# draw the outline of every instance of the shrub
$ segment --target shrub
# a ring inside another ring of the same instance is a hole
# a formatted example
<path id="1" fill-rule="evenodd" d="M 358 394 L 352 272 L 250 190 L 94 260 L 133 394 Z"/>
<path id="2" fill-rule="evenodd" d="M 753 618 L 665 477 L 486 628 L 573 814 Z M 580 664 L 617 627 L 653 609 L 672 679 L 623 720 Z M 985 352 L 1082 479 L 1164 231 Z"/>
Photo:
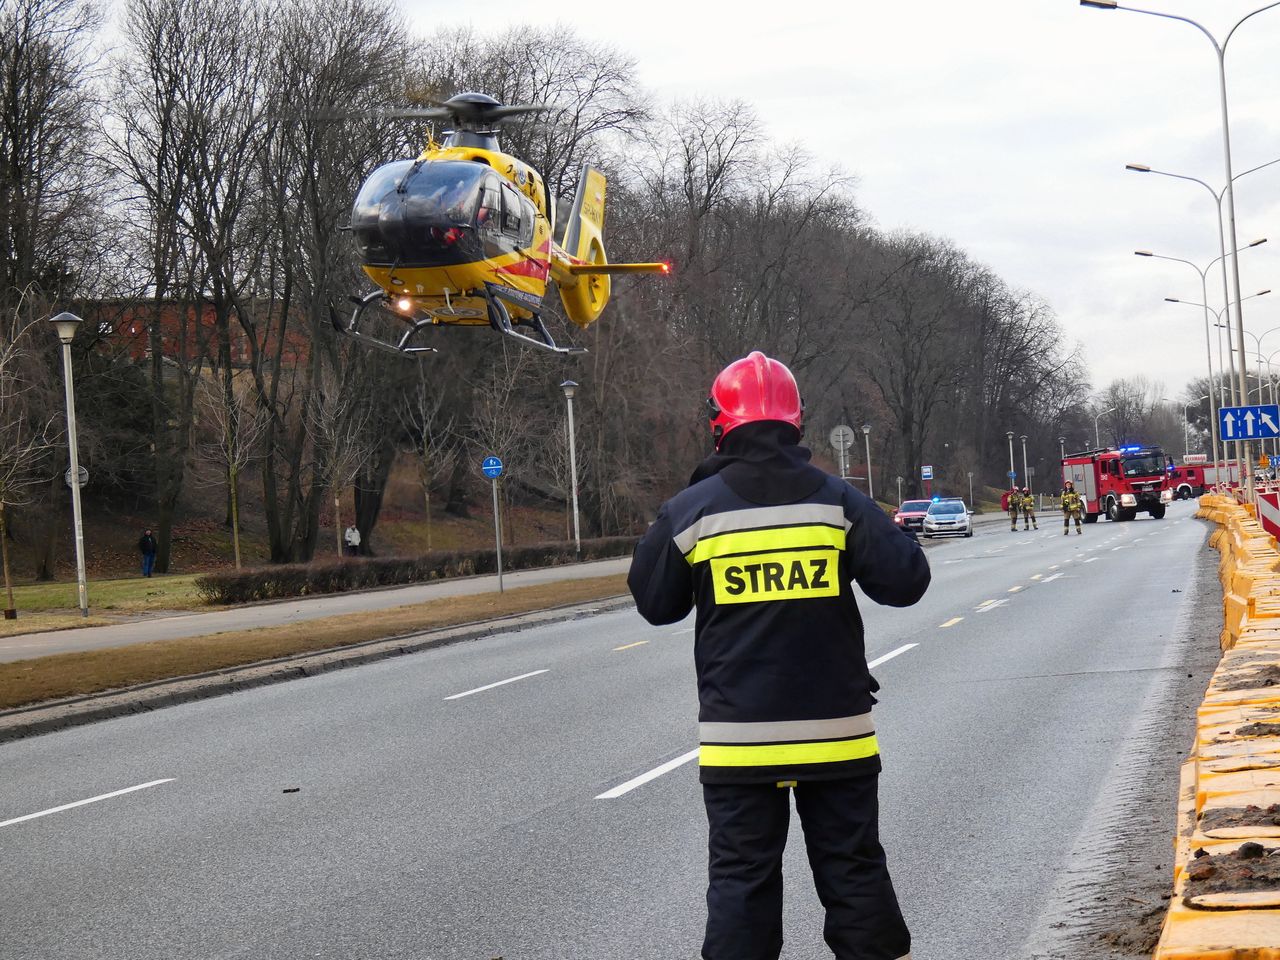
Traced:
<path id="1" fill-rule="evenodd" d="M 196 578 L 195 586 L 204 603 L 227 605 L 406 584 L 492 573 L 498 569 L 495 550 L 430 551 L 419 556 L 332 559 L 305 564 L 286 564 L 241 570 L 210 573 Z M 504 571 L 560 565 L 575 562 L 572 543 L 550 542 L 509 548 L 503 551 Z M 632 552 L 638 537 L 609 537 L 582 541 L 582 561 L 622 556 Z"/>

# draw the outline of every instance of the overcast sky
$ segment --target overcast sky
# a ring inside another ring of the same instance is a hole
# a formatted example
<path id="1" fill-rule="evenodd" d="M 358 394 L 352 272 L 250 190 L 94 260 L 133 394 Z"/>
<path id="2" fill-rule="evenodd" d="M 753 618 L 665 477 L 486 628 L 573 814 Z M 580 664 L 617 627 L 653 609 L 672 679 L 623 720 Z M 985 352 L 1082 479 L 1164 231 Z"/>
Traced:
<path id="1" fill-rule="evenodd" d="M 702 96 L 744 99 L 756 108 L 774 140 L 801 144 L 823 167 L 836 162 L 858 179 L 857 199 L 882 228 L 922 230 L 950 237 L 1013 285 L 1037 292 L 1053 305 L 1069 337 L 1082 343 L 1094 386 L 1137 373 L 1165 382 L 1167 397 L 1180 396 L 1188 379 L 1206 374 L 1203 315 L 1192 307 L 1163 303 L 1165 295 L 1200 301 L 1200 277 L 1188 267 L 1133 256 L 1141 248 L 1205 265 L 1218 255 L 1214 200 L 1196 184 L 1123 170 L 1128 161 L 1200 178 L 1218 189 L 1225 182 L 1215 53 L 1205 36 L 1186 24 L 1133 13 L 1082 8 L 1076 0 L 850 0 L 765 6 L 664 0 L 636 4 L 606 1 L 569 7 L 451 0 L 401 0 L 406 15 L 419 31 L 469 24 L 484 32 L 519 23 L 569 24 L 582 36 L 611 42 L 637 59 L 640 79 L 662 99 Z M 1245 22 L 1228 46 L 1227 69 L 1235 173 L 1280 157 L 1280 7 Z M 1241 284 L 1246 295 L 1274 285 L 1277 293 L 1245 303 L 1245 330 L 1259 335 L 1280 323 L 1280 173 L 1280 163 L 1236 182 L 1239 243 L 1270 235 L 1273 242 L 1241 255 Z M 1198 19 L 1219 37 L 1264 0 L 1165 0 L 1153 8 Z M 1221 279 L 1212 273 L 1209 303 L 1222 306 Z M 1280 349 L 1279 330 L 1262 340 L 1265 354 Z"/>

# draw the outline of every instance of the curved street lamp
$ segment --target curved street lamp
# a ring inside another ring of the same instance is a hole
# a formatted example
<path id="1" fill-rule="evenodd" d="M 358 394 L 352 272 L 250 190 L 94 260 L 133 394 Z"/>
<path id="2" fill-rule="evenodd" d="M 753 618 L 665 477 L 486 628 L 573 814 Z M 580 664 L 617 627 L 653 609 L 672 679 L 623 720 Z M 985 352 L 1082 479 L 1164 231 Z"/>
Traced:
<path id="1" fill-rule="evenodd" d="M 1113 407 L 1099 413 L 1095 418 L 1095 449 L 1101 449 L 1099 427 L 1100 417 L 1113 412 L 1117 409 Z"/>
<path id="2" fill-rule="evenodd" d="M 1111 10 L 1122 10 L 1182 22 L 1197 29 L 1211 44 L 1217 57 L 1221 122 L 1225 176 L 1224 196 L 1226 203 L 1231 252 L 1235 254 L 1239 250 L 1232 161 L 1225 64 L 1227 48 L 1236 31 L 1244 22 L 1262 12 L 1280 6 L 1280 0 L 1265 5 L 1238 19 L 1221 42 L 1203 25 L 1189 17 L 1146 9 L 1123 6 L 1114 0 L 1080 0 L 1082 6 Z M 1247 396 L 1245 350 L 1243 334 L 1242 295 L 1237 255 L 1231 258 L 1232 286 L 1235 292 L 1235 321 L 1237 333 L 1237 348 L 1240 354 L 1239 391 L 1241 396 Z M 1251 501 L 1254 497 L 1252 459 L 1245 455 L 1246 485 Z"/>
<path id="3" fill-rule="evenodd" d="M 1011 430 L 1006 432 L 1006 436 L 1009 444 L 1009 454 L 1010 466 L 1009 477 L 1010 483 L 1012 486 L 1016 479 L 1016 468 L 1014 462 L 1013 442 L 1014 432 Z"/>

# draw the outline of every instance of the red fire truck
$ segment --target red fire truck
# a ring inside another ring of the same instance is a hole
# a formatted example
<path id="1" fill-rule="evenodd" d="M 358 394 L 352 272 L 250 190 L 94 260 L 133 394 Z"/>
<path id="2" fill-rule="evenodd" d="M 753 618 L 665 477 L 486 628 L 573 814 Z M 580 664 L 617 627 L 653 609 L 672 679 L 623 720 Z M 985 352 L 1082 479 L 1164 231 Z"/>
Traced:
<path id="1" fill-rule="evenodd" d="M 1240 472 L 1238 463 L 1234 461 L 1215 464 L 1206 463 L 1207 457 L 1198 463 L 1190 457 L 1185 459 L 1183 464 L 1174 466 L 1169 472 L 1175 499 L 1188 499 L 1202 495 L 1211 486 L 1218 483 L 1234 486 L 1240 485 Z"/>
<path id="2" fill-rule="evenodd" d="M 1131 521 L 1143 510 L 1156 519 L 1164 518 L 1167 504 L 1173 499 L 1173 490 L 1168 477 L 1165 456 L 1159 447 L 1126 446 L 1117 449 L 1105 448 L 1067 455 L 1062 462 L 1064 482 L 1069 479 L 1085 501 L 1085 522 L 1095 522 L 1103 513 L 1112 521 Z"/>

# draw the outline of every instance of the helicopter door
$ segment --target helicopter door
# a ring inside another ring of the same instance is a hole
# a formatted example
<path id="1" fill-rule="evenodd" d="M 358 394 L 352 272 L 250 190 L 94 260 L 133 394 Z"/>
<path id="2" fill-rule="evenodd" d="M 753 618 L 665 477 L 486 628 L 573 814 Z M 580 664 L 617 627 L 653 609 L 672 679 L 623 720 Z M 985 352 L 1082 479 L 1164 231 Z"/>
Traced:
<path id="1" fill-rule="evenodd" d="M 507 183 L 502 183 L 502 232 L 509 241 L 520 247 L 528 246 L 532 243 L 534 220 L 532 204 Z"/>

